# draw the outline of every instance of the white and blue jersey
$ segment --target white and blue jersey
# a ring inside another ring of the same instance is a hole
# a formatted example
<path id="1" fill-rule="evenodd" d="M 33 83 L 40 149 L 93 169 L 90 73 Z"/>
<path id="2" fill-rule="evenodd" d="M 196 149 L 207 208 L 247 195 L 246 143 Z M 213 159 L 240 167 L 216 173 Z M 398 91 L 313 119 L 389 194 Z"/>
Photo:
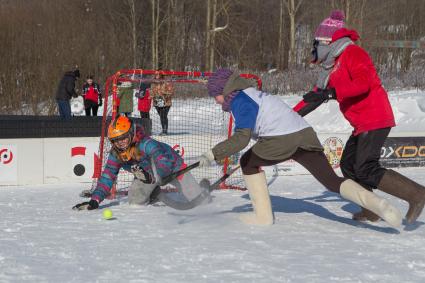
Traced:
<path id="1" fill-rule="evenodd" d="M 311 126 L 297 113 L 278 97 L 264 92 L 259 91 L 254 88 L 248 88 L 239 92 L 231 102 L 231 112 L 235 122 L 235 130 L 240 129 L 252 129 L 252 138 L 278 136 L 290 134 L 302 130 Z"/>

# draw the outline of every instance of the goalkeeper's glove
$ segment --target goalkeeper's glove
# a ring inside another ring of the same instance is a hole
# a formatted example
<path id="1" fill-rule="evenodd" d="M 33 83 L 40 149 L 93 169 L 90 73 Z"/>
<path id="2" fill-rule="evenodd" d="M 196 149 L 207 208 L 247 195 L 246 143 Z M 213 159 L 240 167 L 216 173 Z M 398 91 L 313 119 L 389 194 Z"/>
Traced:
<path id="1" fill-rule="evenodd" d="M 98 201 L 92 199 L 88 202 L 84 202 L 76 205 L 71 209 L 76 210 L 93 210 L 98 208 L 99 206 L 99 205 Z"/>

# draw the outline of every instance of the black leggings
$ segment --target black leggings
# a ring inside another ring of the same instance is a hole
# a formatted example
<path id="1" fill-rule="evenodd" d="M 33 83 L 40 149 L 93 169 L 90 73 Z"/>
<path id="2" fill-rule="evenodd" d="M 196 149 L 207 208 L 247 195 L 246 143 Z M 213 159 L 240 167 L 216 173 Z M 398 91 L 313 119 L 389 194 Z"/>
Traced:
<path id="1" fill-rule="evenodd" d="M 91 116 L 97 116 L 98 108 L 98 106 L 89 106 L 89 107 L 85 109 L 86 116 L 90 116 L 91 110 L 92 110 L 93 115 Z"/>
<path id="2" fill-rule="evenodd" d="M 329 190 L 336 193 L 340 193 L 340 185 L 346 179 L 338 176 L 330 165 L 325 155 L 322 151 L 309 151 L 299 148 L 290 158 L 282 160 L 269 160 L 263 159 L 257 155 L 250 148 L 241 158 L 240 162 L 242 169 L 244 175 L 251 175 L 259 173 L 261 166 L 269 166 L 277 164 L 290 159 L 294 160 L 308 170 L 315 178 L 317 180 Z"/>
<path id="3" fill-rule="evenodd" d="M 162 129 L 163 131 L 167 131 L 168 129 L 168 113 L 170 109 L 170 106 L 165 106 L 167 107 L 155 107 L 157 111 L 158 115 L 159 113 Z"/>

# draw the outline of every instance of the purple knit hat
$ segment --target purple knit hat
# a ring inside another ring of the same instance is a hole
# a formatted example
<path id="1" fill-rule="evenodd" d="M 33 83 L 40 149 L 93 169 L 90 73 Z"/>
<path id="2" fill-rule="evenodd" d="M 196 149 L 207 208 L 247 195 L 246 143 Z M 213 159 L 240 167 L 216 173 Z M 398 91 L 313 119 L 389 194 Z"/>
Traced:
<path id="1" fill-rule="evenodd" d="M 229 69 L 218 69 L 209 77 L 207 85 L 208 93 L 209 96 L 214 97 L 218 96 L 223 94 L 223 92 L 225 85 L 229 78 L 233 73 L 234 72 Z"/>
<path id="2" fill-rule="evenodd" d="M 345 22 L 344 24 L 345 15 L 343 11 L 339 10 L 335 10 L 331 12 L 330 17 L 325 19 L 318 27 L 315 32 L 314 36 L 316 40 L 322 40 L 331 41 L 333 33 L 342 27 L 343 29 Z"/>

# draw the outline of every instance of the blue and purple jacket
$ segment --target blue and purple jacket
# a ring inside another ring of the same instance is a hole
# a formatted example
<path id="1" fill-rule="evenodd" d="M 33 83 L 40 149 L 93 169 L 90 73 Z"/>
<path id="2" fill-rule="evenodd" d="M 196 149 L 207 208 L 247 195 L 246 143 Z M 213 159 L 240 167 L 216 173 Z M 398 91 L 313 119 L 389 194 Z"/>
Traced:
<path id="1" fill-rule="evenodd" d="M 127 161 L 123 161 L 113 148 L 109 155 L 104 169 L 98 181 L 97 186 L 92 195 L 91 199 L 101 202 L 109 195 L 112 187 L 117 177 L 118 173 L 121 168 L 131 173 L 132 166 L 137 166 L 145 172 L 153 176 L 152 161 L 154 162 L 157 174 L 162 178 L 172 173 L 180 170 L 184 166 L 184 162 L 180 155 L 167 144 L 158 141 L 152 138 L 143 136 L 138 131 L 139 136 L 141 139 L 133 145 L 135 154 L 132 154 L 132 158 Z"/>

